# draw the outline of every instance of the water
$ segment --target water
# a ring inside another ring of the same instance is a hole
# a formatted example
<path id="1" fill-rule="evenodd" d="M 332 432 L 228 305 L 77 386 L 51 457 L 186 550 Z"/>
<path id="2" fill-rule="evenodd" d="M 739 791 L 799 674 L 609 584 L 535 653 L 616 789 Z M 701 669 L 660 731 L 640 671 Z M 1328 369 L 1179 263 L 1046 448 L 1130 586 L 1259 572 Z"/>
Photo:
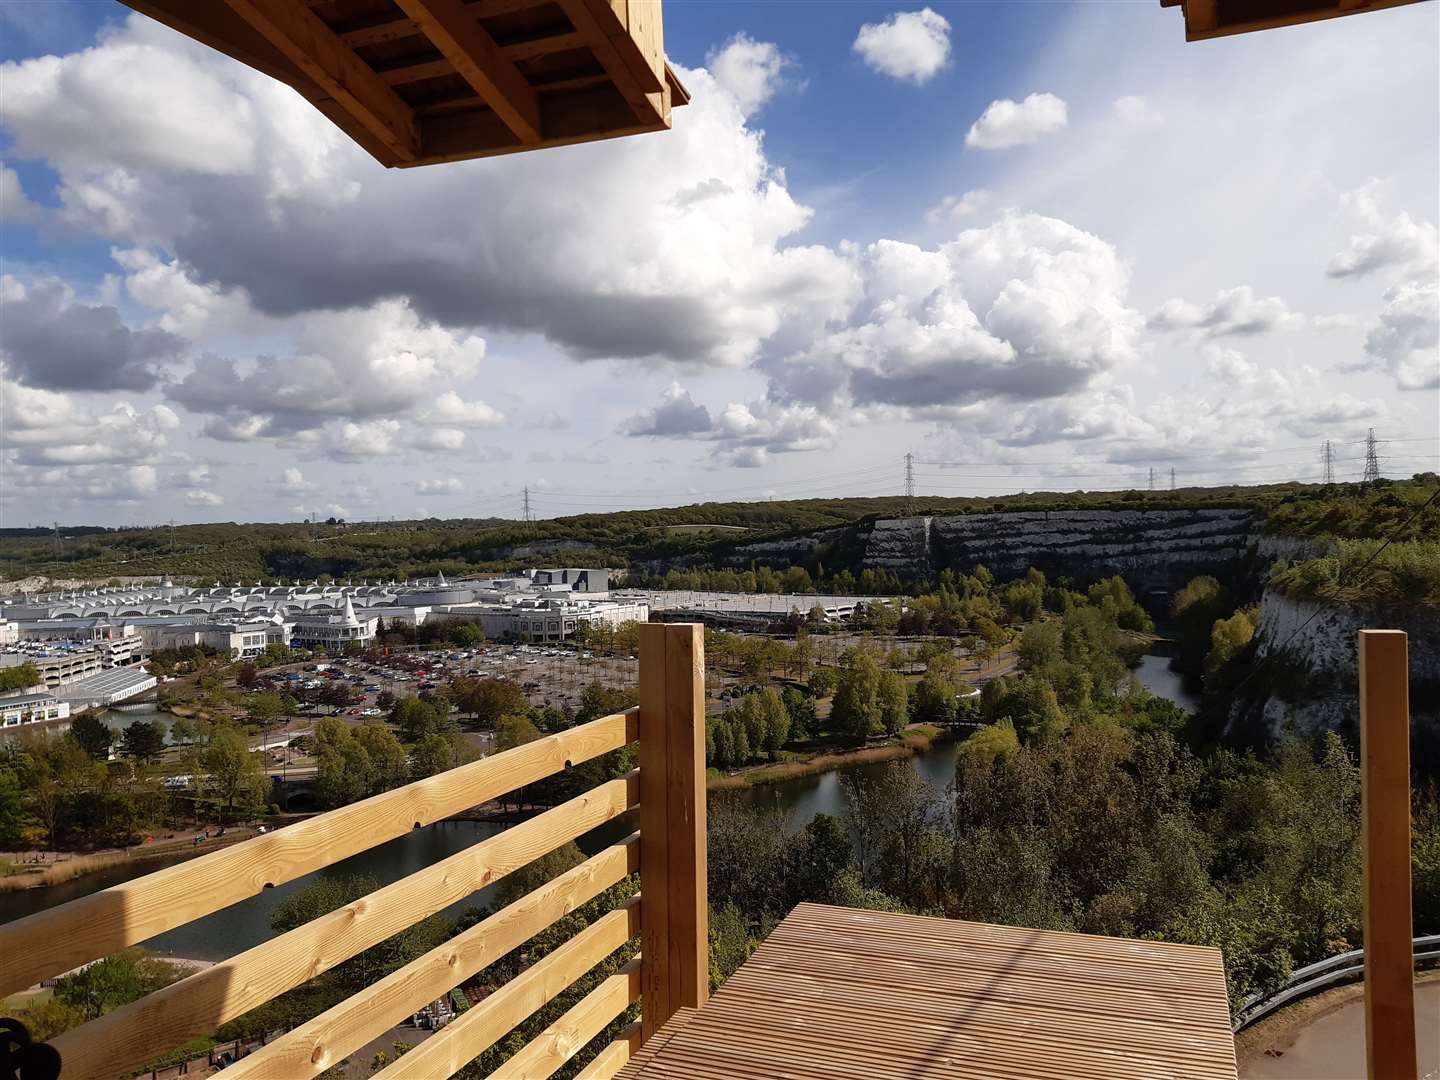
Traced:
<path id="1" fill-rule="evenodd" d="M 273 937 L 270 915 L 287 898 L 318 879 L 363 874 L 373 877 L 382 887 L 500 832 L 505 826 L 491 822 L 447 821 L 411 832 L 314 873 L 270 889 L 145 942 L 146 947 L 160 954 L 203 960 L 221 960 Z M 7 922 L 155 871 L 166 863 L 162 860 L 146 860 L 102 870 L 49 888 L 0 894 L 0 923 Z M 635 825 L 622 819 L 595 830 L 580 839 L 579 846 L 588 855 L 628 834 Z M 442 910 L 441 914 L 453 918 L 469 907 L 486 905 L 495 887 L 490 885 Z"/>
<path id="2" fill-rule="evenodd" d="M 1139 665 L 1133 672 L 1141 684 L 1152 693 L 1170 700 L 1190 712 L 1198 710 L 1201 703 L 1199 697 L 1187 688 L 1182 675 L 1171 667 L 1171 658 L 1153 654 L 1147 654 L 1142 657 Z"/>
<path id="3" fill-rule="evenodd" d="M 276 887 L 145 943 L 159 953 L 198 959 L 222 959 L 273 937 L 269 924 L 270 915 L 283 900 L 319 877 L 367 873 L 383 886 L 496 833 L 502 826 L 485 822 L 443 822 L 410 833 L 303 878 Z M 787 831 L 798 831 L 819 813 L 842 814 L 845 805 L 840 786 L 842 769 L 785 782 L 712 795 L 715 800 L 735 800 L 759 808 L 779 808 L 784 814 Z M 164 863 L 151 861 L 115 867 L 52 887 L 0 895 L 0 924 L 157 870 Z M 1198 698 L 1188 691 L 1166 657 L 1146 655 L 1134 673 L 1144 687 L 1190 710 L 1198 708 Z M 906 760 L 937 794 L 942 794 L 953 778 L 956 748 L 954 743 L 943 743 Z M 589 854 L 627 834 L 634 825 L 616 821 L 581 838 L 580 847 Z M 102 716 L 110 726 L 122 728 L 144 714 L 145 706 L 134 706 L 124 711 L 108 710 Z M 491 893 L 487 888 L 447 908 L 444 913 L 453 917 L 468 907 L 484 904 Z M 846 768 L 842 773 L 875 776 L 890 763 L 873 763 Z"/>
<path id="4" fill-rule="evenodd" d="M 141 720 L 152 723 L 158 723 L 164 731 L 166 745 L 170 744 L 170 727 L 175 718 L 167 712 L 163 712 L 154 701 L 134 704 L 126 704 L 101 710 L 97 715 L 101 722 L 118 735 L 131 724 Z"/>

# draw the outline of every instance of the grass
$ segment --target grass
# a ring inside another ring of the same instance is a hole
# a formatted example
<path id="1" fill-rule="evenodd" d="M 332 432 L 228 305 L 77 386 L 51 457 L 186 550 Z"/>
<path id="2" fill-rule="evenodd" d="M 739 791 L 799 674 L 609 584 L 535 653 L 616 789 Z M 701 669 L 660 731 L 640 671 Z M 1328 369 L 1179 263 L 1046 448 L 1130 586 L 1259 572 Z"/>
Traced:
<path id="1" fill-rule="evenodd" d="M 56 885 L 76 878 L 88 873 L 104 869 L 127 861 L 127 856 L 120 853 L 108 853 L 91 855 L 80 855 L 31 870 L 12 863 L 6 877 L 0 878 L 0 893 Z"/>
<path id="2" fill-rule="evenodd" d="M 752 767 L 735 774 L 724 774 L 715 769 L 707 769 L 707 789 L 713 791 L 736 790 L 757 786 L 784 782 L 841 768 L 901 759 L 928 751 L 946 732 L 934 725 L 916 725 L 905 730 L 892 742 L 845 751 L 825 753 L 806 758 L 797 758 L 767 766 Z"/>

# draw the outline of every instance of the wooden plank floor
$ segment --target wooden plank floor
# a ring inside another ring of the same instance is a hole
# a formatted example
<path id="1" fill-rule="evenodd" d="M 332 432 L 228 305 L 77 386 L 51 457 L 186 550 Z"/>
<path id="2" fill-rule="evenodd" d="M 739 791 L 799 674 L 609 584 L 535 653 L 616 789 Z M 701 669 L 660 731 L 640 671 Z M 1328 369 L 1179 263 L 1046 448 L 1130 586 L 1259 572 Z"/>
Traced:
<path id="1" fill-rule="evenodd" d="M 1221 955 L 1217 949 L 1026 929 L 807 904 L 796 907 L 706 1006 L 663 1028 L 619 1075 L 627 1080 L 781 1078 L 1000 1078 L 1006 1080 L 1113 1078 L 1236 1078 Z"/>

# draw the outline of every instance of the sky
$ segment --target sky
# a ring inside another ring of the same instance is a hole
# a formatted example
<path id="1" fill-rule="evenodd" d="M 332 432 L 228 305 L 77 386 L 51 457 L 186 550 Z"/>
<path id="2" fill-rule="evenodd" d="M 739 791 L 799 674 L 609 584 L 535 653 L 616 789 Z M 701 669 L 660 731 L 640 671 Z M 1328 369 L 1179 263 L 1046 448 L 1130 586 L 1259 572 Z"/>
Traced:
<path id="1" fill-rule="evenodd" d="M 386 171 L 291 90 L 108 0 L 0 3 L 0 525 L 520 516 L 525 488 L 535 517 L 723 500 L 903 494 L 908 452 L 918 495 L 965 495 L 1180 485 L 1320 479 L 1322 444 L 1332 441 L 1337 479 L 1359 479 L 1367 430 L 1375 429 L 1386 476 L 1436 469 L 1440 440 L 1440 345 L 1436 225 L 1440 183 L 1440 5 L 1429 3 L 1201 43 L 1185 43 L 1180 10 L 1153 3 L 665 2 L 666 54 L 692 96 L 667 132 L 437 167 Z"/>

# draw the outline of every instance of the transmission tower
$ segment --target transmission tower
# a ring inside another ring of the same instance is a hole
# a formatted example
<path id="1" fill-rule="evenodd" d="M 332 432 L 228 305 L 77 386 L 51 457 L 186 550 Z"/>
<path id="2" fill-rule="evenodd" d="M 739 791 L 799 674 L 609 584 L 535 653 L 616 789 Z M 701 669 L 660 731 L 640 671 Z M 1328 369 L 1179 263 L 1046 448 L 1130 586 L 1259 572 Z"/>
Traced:
<path id="1" fill-rule="evenodd" d="M 1372 483 L 1379 479 L 1380 474 L 1377 450 L 1377 442 L 1373 426 L 1368 431 L 1366 442 L 1366 459 L 1362 483 Z"/>
<path id="2" fill-rule="evenodd" d="M 1172 466 L 1169 471 L 1170 473 L 1170 490 L 1175 490 L 1176 484 L 1176 469 Z"/>
<path id="3" fill-rule="evenodd" d="M 908 505 L 908 514 L 913 517 L 915 509 L 915 490 L 913 468 L 913 453 L 908 451 L 905 457 L 905 493 Z"/>
<path id="4" fill-rule="evenodd" d="M 531 513 L 529 488 L 528 485 L 523 488 L 523 520 L 528 523 L 532 520 Z"/>
<path id="5" fill-rule="evenodd" d="M 1323 475 L 1322 482 L 1327 485 L 1334 484 L 1334 466 L 1333 447 L 1331 441 L 1327 439 L 1324 443 L 1322 451 Z"/>
<path id="6" fill-rule="evenodd" d="M 1155 487 L 1155 471 L 1152 465 L 1148 471 L 1148 483 L 1149 489 L 1153 491 Z"/>

